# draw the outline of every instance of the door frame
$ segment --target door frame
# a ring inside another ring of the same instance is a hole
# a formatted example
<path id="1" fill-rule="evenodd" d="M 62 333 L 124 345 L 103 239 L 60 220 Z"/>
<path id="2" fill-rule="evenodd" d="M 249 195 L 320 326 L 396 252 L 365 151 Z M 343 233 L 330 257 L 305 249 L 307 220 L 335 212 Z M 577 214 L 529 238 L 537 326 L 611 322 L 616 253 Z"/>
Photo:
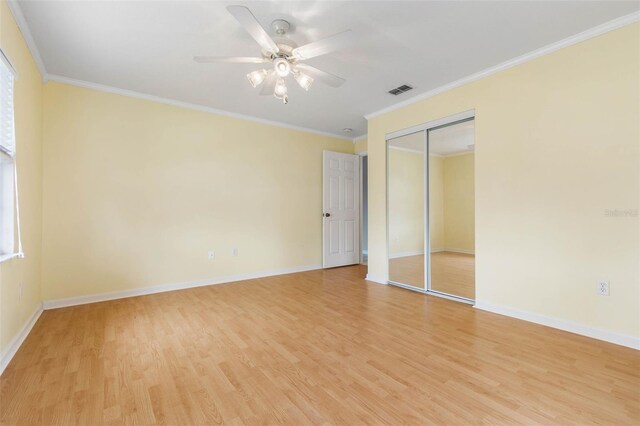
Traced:
<path id="1" fill-rule="evenodd" d="M 363 202 L 364 184 L 363 163 L 363 158 L 368 156 L 368 152 L 366 151 L 356 153 L 359 157 L 360 169 L 359 175 L 360 183 L 359 181 L 360 192 L 359 196 L 360 212 L 360 250 L 359 263 L 364 265 L 364 255 L 362 246 L 364 232 L 363 225 L 364 221 L 363 220 L 364 203 Z"/>
<path id="2" fill-rule="evenodd" d="M 343 157 L 350 157 L 350 161 L 353 160 L 354 167 L 359 169 L 353 173 L 354 191 L 360 191 L 360 172 L 359 168 L 361 163 L 361 158 L 355 154 L 328 150 L 323 150 L 322 163 L 322 255 L 322 269 L 346 266 L 359 264 L 361 258 L 360 235 L 354 239 L 354 245 L 357 245 L 358 254 L 353 263 L 348 263 L 332 265 L 328 265 L 327 248 L 329 244 L 326 239 L 327 231 L 327 218 L 329 217 L 324 215 L 329 211 L 329 206 L 324 203 L 327 201 L 327 191 L 329 190 L 327 178 L 326 168 L 328 155 L 331 154 Z M 361 201 L 360 194 L 357 194 L 357 198 L 354 202 L 353 206 L 359 210 Z M 360 221 L 360 211 L 357 211 L 354 216 L 354 220 Z M 361 227 L 359 222 L 354 230 L 360 234 Z M 340 250 L 342 250 L 342 243 L 340 242 Z"/>
<path id="3" fill-rule="evenodd" d="M 431 289 L 431 265 L 429 260 L 430 256 L 430 228 L 429 205 L 429 149 L 428 138 L 429 130 L 433 130 L 462 122 L 476 119 L 476 113 L 474 108 L 466 111 L 444 117 L 407 128 L 385 134 L 386 187 L 386 212 L 387 268 L 389 264 L 390 257 L 389 246 L 390 248 L 389 234 L 389 161 L 388 157 L 389 145 L 390 140 L 416 133 L 424 132 L 424 160 L 425 164 L 424 171 L 424 236 L 425 288 L 423 289 L 407 285 L 390 280 L 387 273 L 387 283 L 414 291 L 439 297 L 464 303 L 474 305 L 475 300 L 465 298 L 436 291 Z"/>

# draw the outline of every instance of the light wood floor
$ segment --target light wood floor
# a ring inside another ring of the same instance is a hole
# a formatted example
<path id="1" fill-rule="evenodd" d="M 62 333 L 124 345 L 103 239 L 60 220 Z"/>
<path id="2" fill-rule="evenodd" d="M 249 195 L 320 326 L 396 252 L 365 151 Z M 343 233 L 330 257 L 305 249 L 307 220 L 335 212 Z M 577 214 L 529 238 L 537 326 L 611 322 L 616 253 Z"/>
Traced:
<path id="1" fill-rule="evenodd" d="M 431 288 L 441 292 L 470 299 L 475 299 L 475 256 L 470 254 L 464 254 L 445 251 L 431 253 Z M 420 288 L 425 288 L 424 255 L 415 255 L 389 259 L 389 277 L 392 281 Z"/>
<path id="2" fill-rule="evenodd" d="M 431 253 L 431 289 L 453 295 L 464 297 L 468 299 L 475 299 L 475 256 L 471 254 L 465 254 L 446 251 Z"/>
<path id="3" fill-rule="evenodd" d="M 365 267 L 356 266 L 212 286 L 49 311 L 45 311 L 0 380 L 0 423 L 5 424 L 158 424 L 181 425 L 208 424 L 448 424 L 640 424 L 640 356 L 638 351 L 481 311 L 464 304 L 364 281 Z"/>

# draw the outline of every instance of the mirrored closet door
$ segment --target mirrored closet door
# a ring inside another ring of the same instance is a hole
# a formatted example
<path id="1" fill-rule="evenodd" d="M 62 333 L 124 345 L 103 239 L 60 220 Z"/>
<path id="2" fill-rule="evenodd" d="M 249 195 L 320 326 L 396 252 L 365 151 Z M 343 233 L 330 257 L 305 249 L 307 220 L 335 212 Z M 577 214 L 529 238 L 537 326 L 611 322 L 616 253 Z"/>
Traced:
<path id="1" fill-rule="evenodd" d="M 473 117 L 445 125 L 426 129 L 387 140 L 388 252 L 389 283 L 414 290 L 450 297 L 463 301 L 473 301 L 475 297 L 475 253 L 474 136 L 475 132 Z"/>
<path id="2" fill-rule="evenodd" d="M 424 224 L 425 212 L 425 157 L 426 133 L 422 131 L 387 141 L 388 187 L 388 235 L 389 279 L 392 283 L 424 290 L 426 288 L 425 281 L 425 228 Z"/>
<path id="3" fill-rule="evenodd" d="M 430 256 L 429 263 L 430 269 L 429 287 L 431 291 L 469 300 L 475 300 L 475 209 L 474 180 L 474 121 L 472 119 L 428 130 L 429 174 L 429 214 Z"/>

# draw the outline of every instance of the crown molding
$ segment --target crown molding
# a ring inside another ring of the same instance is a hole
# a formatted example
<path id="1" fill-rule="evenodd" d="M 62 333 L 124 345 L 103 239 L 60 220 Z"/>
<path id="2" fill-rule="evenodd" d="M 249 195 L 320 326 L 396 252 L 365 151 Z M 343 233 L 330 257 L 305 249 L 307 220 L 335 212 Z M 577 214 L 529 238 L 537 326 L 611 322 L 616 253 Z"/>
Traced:
<path id="1" fill-rule="evenodd" d="M 355 138 L 348 138 L 342 135 L 297 126 L 217 109 L 136 92 L 51 74 L 48 73 L 20 6 L 19 0 L 7 0 L 7 4 L 10 9 L 45 83 L 50 80 L 97 90 L 129 96 L 220 115 L 252 121 L 264 124 L 347 140 L 353 143 L 368 136 L 366 134 Z M 640 21 L 640 10 L 602 24 L 554 43 L 548 45 L 463 78 L 365 115 L 365 119 L 369 120 L 384 114 L 435 96 L 439 94 L 494 74 L 589 39 Z"/>
<path id="2" fill-rule="evenodd" d="M 146 94 L 128 90 L 66 77 L 48 73 L 41 56 L 22 11 L 18 0 L 7 0 L 7 3 L 12 13 L 20 31 L 40 72 L 43 82 L 53 81 L 120 95 L 142 99 L 184 108 L 255 122 L 276 127 L 285 128 L 298 131 L 346 140 L 353 142 L 353 139 L 342 135 L 312 129 L 256 117 L 222 110 L 204 106 Z"/>
<path id="3" fill-rule="evenodd" d="M 94 83 L 53 74 L 48 74 L 48 80 L 50 81 L 91 89 L 103 92 L 125 96 L 154 102 L 207 113 L 254 122 L 266 125 L 335 138 L 352 142 L 352 139 L 345 136 L 275 121 L 213 108 L 201 105 L 156 96 L 111 86 Z"/>
<path id="4" fill-rule="evenodd" d="M 415 153 L 423 155 L 425 151 L 409 148 L 389 145 L 388 148 L 392 150 L 406 152 Z"/>
<path id="5" fill-rule="evenodd" d="M 467 84 L 530 61 L 570 46 L 631 24 L 640 21 L 640 10 L 639 11 L 620 17 L 582 32 L 530 52 L 468 76 L 399 102 L 387 107 L 365 115 L 366 120 L 370 120 L 381 115 L 404 107 L 435 96 L 439 94 Z"/>
<path id="6" fill-rule="evenodd" d="M 474 154 L 473 149 L 468 151 L 459 152 L 448 154 L 429 153 L 429 157 L 446 158 L 461 156 L 465 155 Z M 424 154 L 424 151 L 409 148 L 394 146 L 389 145 L 389 149 L 414 153 Z"/>
<path id="7" fill-rule="evenodd" d="M 48 80 L 48 74 L 45 66 L 39 51 L 31 33 L 29 27 L 23 14 L 18 0 L 7 0 L 7 4 L 10 10 L 26 44 L 38 68 L 41 75 L 42 81 L 46 83 Z"/>
<path id="8" fill-rule="evenodd" d="M 448 154 L 442 155 L 442 157 L 447 158 L 460 156 L 474 154 L 475 152 L 476 151 L 472 149 L 470 150 L 462 151 Z"/>

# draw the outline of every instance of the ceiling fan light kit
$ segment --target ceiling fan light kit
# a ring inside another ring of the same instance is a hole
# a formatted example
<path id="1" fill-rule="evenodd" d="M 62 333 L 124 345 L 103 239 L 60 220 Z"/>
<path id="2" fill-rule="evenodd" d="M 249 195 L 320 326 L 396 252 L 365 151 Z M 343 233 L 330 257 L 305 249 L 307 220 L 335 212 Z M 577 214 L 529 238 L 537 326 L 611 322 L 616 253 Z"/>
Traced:
<path id="1" fill-rule="evenodd" d="M 275 71 L 278 76 L 284 78 L 288 76 L 291 70 L 291 66 L 289 62 L 286 58 L 287 57 L 279 57 L 273 61 Z"/>
<path id="2" fill-rule="evenodd" d="M 265 68 L 260 70 L 256 70 L 246 75 L 251 85 L 255 88 L 261 84 L 265 79 L 267 76 L 268 72 Z"/>
<path id="3" fill-rule="evenodd" d="M 288 103 L 287 88 L 283 78 L 278 78 L 274 90 L 274 97 L 283 101 L 284 105 Z"/>
<path id="4" fill-rule="evenodd" d="M 299 71 L 294 73 L 294 77 L 300 86 L 302 88 L 306 91 L 308 91 L 314 81 L 315 80 L 311 77 Z"/>
<path id="5" fill-rule="evenodd" d="M 292 40 L 284 38 L 291 26 L 287 21 L 279 19 L 272 22 L 271 27 L 279 37 L 277 43 L 273 40 L 259 23 L 249 9 L 243 6 L 228 6 L 227 9 L 262 48 L 262 57 L 215 57 L 197 56 L 193 59 L 199 63 L 212 63 L 216 62 L 235 63 L 273 63 L 273 70 L 261 69 L 248 73 L 247 78 L 250 84 L 255 88 L 264 83 L 261 95 L 270 94 L 287 104 L 288 100 L 287 88 L 285 78 L 292 75 L 301 88 L 307 92 L 316 79 L 332 87 L 340 87 L 346 80 L 334 75 L 300 62 L 304 60 L 323 55 L 343 48 L 350 44 L 352 37 L 351 30 L 347 30 L 336 35 L 297 47 Z"/>

